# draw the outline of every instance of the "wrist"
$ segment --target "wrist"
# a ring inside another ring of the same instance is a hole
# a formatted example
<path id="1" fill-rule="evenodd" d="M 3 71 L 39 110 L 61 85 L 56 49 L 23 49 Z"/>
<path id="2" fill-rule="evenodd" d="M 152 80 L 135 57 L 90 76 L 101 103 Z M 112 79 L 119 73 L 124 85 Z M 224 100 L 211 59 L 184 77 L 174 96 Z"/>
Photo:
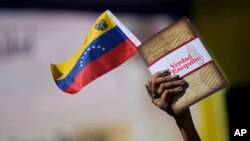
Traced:
<path id="1" fill-rule="evenodd" d="M 180 113 L 174 115 L 174 119 L 176 120 L 177 124 L 182 124 L 188 122 L 189 124 L 190 120 L 192 123 L 192 119 L 191 114 L 189 108 L 185 110 Z"/>

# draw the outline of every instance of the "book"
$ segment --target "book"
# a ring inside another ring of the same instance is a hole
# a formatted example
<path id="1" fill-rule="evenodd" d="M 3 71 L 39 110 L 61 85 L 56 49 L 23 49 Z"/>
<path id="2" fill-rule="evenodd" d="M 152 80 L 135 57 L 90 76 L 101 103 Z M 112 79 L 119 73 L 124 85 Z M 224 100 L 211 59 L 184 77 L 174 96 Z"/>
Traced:
<path id="1" fill-rule="evenodd" d="M 154 35 L 140 45 L 138 49 L 140 54 L 145 62 L 151 74 L 153 74 L 159 71 L 169 69 L 172 75 L 178 75 L 188 82 L 189 86 L 185 94 L 178 95 L 171 100 L 171 106 L 175 113 L 178 113 L 208 96 L 226 87 L 228 83 L 227 82 L 220 69 L 213 59 L 210 54 L 201 41 L 195 29 L 189 20 L 185 16 Z"/>

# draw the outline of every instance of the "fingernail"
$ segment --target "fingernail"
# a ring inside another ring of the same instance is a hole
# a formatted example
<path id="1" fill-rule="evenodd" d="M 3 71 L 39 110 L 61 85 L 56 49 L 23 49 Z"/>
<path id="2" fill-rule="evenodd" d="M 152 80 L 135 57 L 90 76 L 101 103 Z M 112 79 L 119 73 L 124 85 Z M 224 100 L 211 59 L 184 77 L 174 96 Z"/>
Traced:
<path id="1" fill-rule="evenodd" d="M 180 86 L 176 88 L 179 90 L 182 90 L 183 88 L 184 87 Z"/>
<path id="2" fill-rule="evenodd" d="M 180 80 L 179 84 L 181 85 L 185 85 L 187 83 L 183 80 Z"/>
<path id="3" fill-rule="evenodd" d="M 161 73 L 164 74 L 169 74 L 170 73 L 169 69 L 165 70 L 162 70 Z"/>
<path id="4" fill-rule="evenodd" d="M 171 75 L 171 77 L 172 79 L 179 78 L 179 75 Z"/>

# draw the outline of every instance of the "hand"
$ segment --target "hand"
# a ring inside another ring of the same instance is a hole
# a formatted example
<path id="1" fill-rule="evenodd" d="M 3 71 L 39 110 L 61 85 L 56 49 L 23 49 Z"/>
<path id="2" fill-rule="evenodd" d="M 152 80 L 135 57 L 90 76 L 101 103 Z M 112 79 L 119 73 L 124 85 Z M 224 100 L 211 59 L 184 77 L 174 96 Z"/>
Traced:
<path id="1" fill-rule="evenodd" d="M 158 107 L 165 111 L 169 114 L 174 117 L 176 117 L 176 115 L 172 109 L 170 103 L 171 105 L 171 100 L 174 96 L 184 94 L 188 86 L 188 83 L 177 75 L 171 75 L 169 71 L 167 69 L 166 71 L 162 71 L 158 72 L 151 77 L 148 82 L 148 86 L 146 86 L 150 94 L 151 91 L 152 92 L 156 95 L 151 96 L 152 100 L 152 103 L 156 105 Z"/>
<path id="2" fill-rule="evenodd" d="M 180 113 L 176 114 L 171 107 L 171 99 L 175 96 L 179 95 L 184 94 L 186 90 L 188 87 L 188 83 L 177 75 L 170 75 L 170 72 L 166 70 L 167 71 L 162 71 L 158 72 L 151 77 L 148 82 L 148 85 L 146 85 L 149 94 L 152 99 L 152 103 L 156 105 L 158 107 L 165 111 L 174 118 L 178 126 L 183 137 L 184 141 L 200 141 L 200 138 L 197 132 L 193 123 L 190 111 L 190 109 L 188 108 Z"/>

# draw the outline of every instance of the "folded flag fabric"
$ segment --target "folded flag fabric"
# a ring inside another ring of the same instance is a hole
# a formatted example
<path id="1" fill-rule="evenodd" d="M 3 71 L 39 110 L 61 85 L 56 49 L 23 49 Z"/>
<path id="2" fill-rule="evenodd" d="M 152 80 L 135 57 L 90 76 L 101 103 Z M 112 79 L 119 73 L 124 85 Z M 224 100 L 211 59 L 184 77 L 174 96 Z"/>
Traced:
<path id="1" fill-rule="evenodd" d="M 91 28 L 83 43 L 74 56 L 65 62 L 59 65 L 51 64 L 51 71 L 54 79 L 58 87 L 62 90 L 67 93 L 73 94 L 78 92 L 85 86 L 97 78 L 115 68 L 123 63 L 135 54 L 137 53 L 137 47 L 141 44 L 139 40 L 116 18 L 109 10 L 105 10 L 98 18 L 95 23 Z"/>

